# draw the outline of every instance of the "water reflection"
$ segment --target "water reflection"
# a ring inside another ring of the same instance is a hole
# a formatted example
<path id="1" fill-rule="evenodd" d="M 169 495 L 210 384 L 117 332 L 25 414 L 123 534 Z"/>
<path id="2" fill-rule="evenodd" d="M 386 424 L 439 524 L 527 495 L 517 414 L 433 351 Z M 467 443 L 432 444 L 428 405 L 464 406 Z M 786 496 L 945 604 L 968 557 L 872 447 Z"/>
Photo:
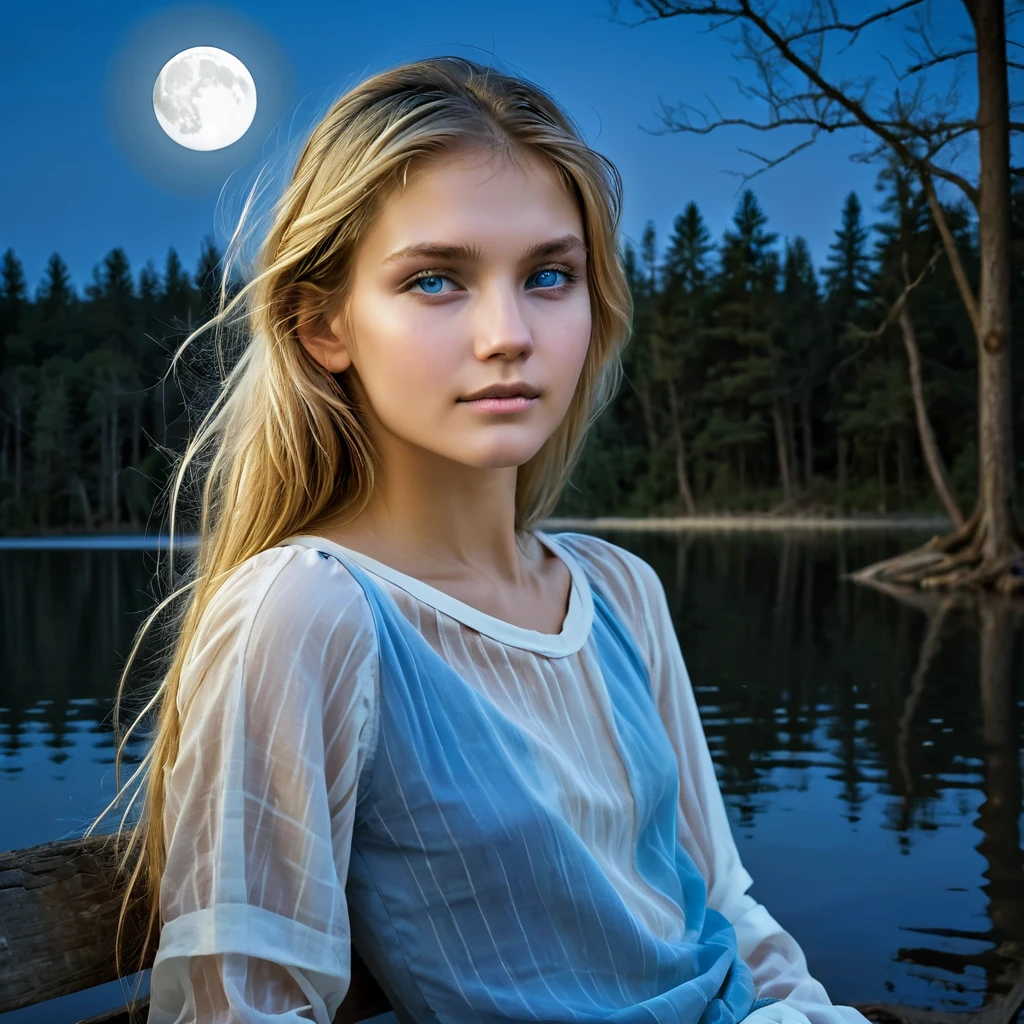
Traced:
<path id="1" fill-rule="evenodd" d="M 920 533 L 603 533 L 610 541 L 637 552 L 657 568 L 666 589 L 742 857 L 755 882 L 752 892 L 801 943 L 810 967 L 837 1003 L 889 1002 L 951 1011 L 976 1009 L 1010 990 L 1024 958 L 1024 862 L 1020 846 L 1022 654 L 1020 612 L 1006 603 L 922 595 L 910 601 L 845 581 L 842 574 L 919 542 Z M 141 614 L 150 607 L 155 551 L 63 550 L 0 550 L 0 826 L 0 848 L 17 848 L 78 833 L 114 794 L 111 697 Z M 128 760 L 136 763 L 145 750 L 137 738 Z M 43 1020 L 19 1010 L 18 1021 Z"/>
<path id="2" fill-rule="evenodd" d="M 1019 824 L 1022 810 L 1022 789 L 1015 695 L 1021 673 L 1014 674 L 1014 639 L 1020 628 L 1021 612 L 1020 606 L 986 596 L 973 601 L 980 642 L 979 668 L 980 736 L 984 766 L 982 786 L 985 798 L 973 823 L 983 836 L 975 848 L 986 861 L 984 869 L 987 929 L 964 932 L 964 937 L 985 943 L 987 947 L 973 956 L 934 959 L 927 949 L 910 951 L 907 958 L 916 963 L 933 964 L 948 970 L 961 970 L 965 964 L 976 964 L 985 972 L 988 996 L 1008 991 L 1020 975 L 1020 962 L 1024 957 L 1024 859 L 1020 846 Z M 945 601 L 932 616 L 937 622 L 949 605 Z"/>

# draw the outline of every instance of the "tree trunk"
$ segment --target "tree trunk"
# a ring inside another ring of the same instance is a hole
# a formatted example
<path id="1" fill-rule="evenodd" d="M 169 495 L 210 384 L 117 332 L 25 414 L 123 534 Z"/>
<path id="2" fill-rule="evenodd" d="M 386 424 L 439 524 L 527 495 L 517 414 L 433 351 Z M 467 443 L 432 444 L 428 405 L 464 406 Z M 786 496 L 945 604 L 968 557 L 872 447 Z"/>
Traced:
<path id="1" fill-rule="evenodd" d="M 646 430 L 649 452 L 653 455 L 657 447 L 657 440 L 654 426 L 652 405 L 649 382 L 644 378 L 642 374 L 638 374 L 638 384 L 635 389 L 640 402 Z"/>
<path id="2" fill-rule="evenodd" d="M 133 467 L 138 467 L 140 460 L 141 409 L 141 402 L 137 396 L 132 405 L 132 419 L 131 442 L 132 448 L 131 463 Z"/>
<path id="3" fill-rule="evenodd" d="M 956 528 L 963 525 L 964 517 L 950 486 L 946 469 L 936 441 L 924 399 L 920 367 L 920 356 L 916 338 L 916 332 L 907 302 L 904 302 L 898 317 L 908 358 L 908 366 L 917 428 L 923 456 L 934 488 L 947 514 Z"/>
<path id="4" fill-rule="evenodd" d="M 676 451 L 676 473 L 680 496 L 682 500 L 685 513 L 692 516 L 696 513 L 696 508 L 688 477 L 685 442 L 683 438 L 679 414 L 679 406 L 674 379 L 670 377 L 667 382 L 668 388 L 670 411 Z"/>
<path id="5" fill-rule="evenodd" d="M 884 442 L 880 442 L 878 448 L 878 471 L 880 483 L 881 495 L 879 511 L 883 513 L 887 512 L 887 488 L 885 466 L 885 455 Z"/>
<path id="6" fill-rule="evenodd" d="M 848 448 L 848 440 L 845 436 L 841 435 L 838 441 L 837 464 L 837 488 L 841 494 L 846 488 L 846 464 Z"/>
<path id="7" fill-rule="evenodd" d="M 789 472 L 790 466 L 787 449 L 786 434 L 780 399 L 776 394 L 772 400 L 772 411 L 773 423 L 776 439 L 776 451 L 781 477 L 784 501 L 789 501 L 792 496 L 792 485 Z"/>
<path id="8" fill-rule="evenodd" d="M 804 463 L 805 487 L 809 491 L 812 486 L 814 462 L 813 453 L 811 411 L 811 398 L 810 389 L 806 388 L 802 396 L 801 401 L 802 435 Z"/>
<path id="9" fill-rule="evenodd" d="M 15 466 L 14 479 L 14 499 L 16 505 L 20 504 L 22 497 L 23 467 L 22 442 L 22 404 L 20 387 L 15 383 L 15 423 L 14 446 L 14 462 Z"/>
<path id="10" fill-rule="evenodd" d="M 900 429 L 897 435 L 897 483 L 901 504 L 905 506 L 906 498 L 907 470 L 907 453 L 906 434 L 904 430 Z"/>
<path id="11" fill-rule="evenodd" d="M 131 466 L 137 474 L 140 461 L 140 446 L 142 403 L 139 397 L 135 395 L 132 404 L 131 439 Z M 126 501 L 132 531 L 137 532 L 140 527 L 137 502 L 130 500 L 131 490 L 126 496 Z M 137 477 L 128 481 L 131 483 L 140 484 L 141 480 Z"/>
<path id="12" fill-rule="evenodd" d="M 74 479 L 74 484 L 76 491 L 81 503 L 84 521 L 87 530 L 91 532 L 93 528 L 93 516 L 86 488 L 79 474 L 75 472 Z"/>
<path id="13" fill-rule="evenodd" d="M 112 527 L 116 529 L 119 521 L 118 514 L 118 433 L 117 429 L 118 417 L 118 409 L 113 384 L 113 377 L 111 377 L 111 400 L 109 437 L 110 443 L 110 476 L 111 518 Z"/>
<path id="14" fill-rule="evenodd" d="M 1010 260 L 1009 122 L 1004 0 L 975 0 L 967 6 L 975 27 L 977 54 L 980 176 L 979 199 L 979 242 L 981 261 L 979 307 L 979 495 L 982 508 L 983 554 L 987 560 L 1008 556 L 1015 547 L 1014 469 L 1011 391 L 1010 328 L 1011 315 Z"/>
<path id="15" fill-rule="evenodd" d="M 799 491 L 800 474 L 798 465 L 795 432 L 795 422 L 793 414 L 793 404 L 787 396 L 784 406 L 784 413 L 788 446 L 789 470 L 791 485 L 794 494 Z"/>
<path id="16" fill-rule="evenodd" d="M 108 474 L 109 445 L 108 440 L 109 418 L 104 415 L 100 421 L 100 461 L 98 481 L 98 512 L 101 523 L 108 519 L 106 512 L 108 493 L 106 485 Z"/>

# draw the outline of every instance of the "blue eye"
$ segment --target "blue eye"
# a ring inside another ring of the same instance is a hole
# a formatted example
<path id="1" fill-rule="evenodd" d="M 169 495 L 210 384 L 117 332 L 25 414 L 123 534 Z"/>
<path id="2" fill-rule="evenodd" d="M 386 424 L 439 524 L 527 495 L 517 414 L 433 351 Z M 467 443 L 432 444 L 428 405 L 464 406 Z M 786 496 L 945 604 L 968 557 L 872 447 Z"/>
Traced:
<path id="1" fill-rule="evenodd" d="M 536 276 L 540 277 L 542 275 L 555 275 L 562 272 L 552 268 L 548 268 L 538 272 Z"/>
<path id="2" fill-rule="evenodd" d="M 561 285 L 552 282 L 548 285 L 542 285 L 540 290 L 553 291 L 557 292 L 566 289 L 577 280 L 577 275 L 567 268 L 550 267 L 541 269 L 534 274 L 535 279 L 545 275 L 562 275 L 566 280 Z M 446 275 L 429 271 L 425 271 L 410 283 L 409 288 L 419 285 L 424 285 L 424 291 L 420 294 L 431 295 L 445 294 L 438 288 L 433 291 L 435 283 L 440 286 L 440 282 L 447 281 L 451 282 L 451 278 Z"/>
<path id="3" fill-rule="evenodd" d="M 413 282 L 414 285 L 419 284 L 423 284 L 427 282 L 439 282 L 447 279 L 439 275 L 432 275 L 421 278 L 419 278 Z M 439 294 L 439 292 L 433 291 L 427 291 L 426 294 Z"/>

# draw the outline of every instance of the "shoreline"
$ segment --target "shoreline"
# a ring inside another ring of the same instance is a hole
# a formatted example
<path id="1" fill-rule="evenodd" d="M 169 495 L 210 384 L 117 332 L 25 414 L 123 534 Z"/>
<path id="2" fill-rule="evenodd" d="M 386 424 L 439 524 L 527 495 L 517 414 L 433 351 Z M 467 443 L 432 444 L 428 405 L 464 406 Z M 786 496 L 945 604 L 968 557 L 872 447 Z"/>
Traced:
<path id="1" fill-rule="evenodd" d="M 717 516 L 639 517 L 551 517 L 540 521 L 536 526 L 543 531 L 583 529 L 644 532 L 779 531 L 783 530 L 822 531 L 877 529 L 934 530 L 941 533 L 952 529 L 949 519 L 939 516 L 859 516 L 841 517 L 813 516 L 776 516 L 752 514 L 726 514 Z M 168 535 L 96 532 L 87 534 L 51 534 L 18 536 L 0 536 L 0 550 L 87 547 L 94 548 L 163 549 L 168 547 Z M 181 546 L 194 546 L 196 535 L 184 535 L 178 541 Z"/>
<path id="2" fill-rule="evenodd" d="M 817 516 L 775 516 L 751 513 L 704 516 L 687 516 L 648 518 L 610 517 L 585 518 L 565 517 L 553 517 L 540 521 L 542 526 L 546 524 L 569 528 L 587 526 L 596 529 L 656 530 L 673 530 L 683 532 L 690 530 L 735 530 L 820 529 L 825 530 L 875 528 L 893 529 L 897 528 L 949 530 L 953 526 L 948 518 L 940 516 L 855 516 L 839 517 Z"/>

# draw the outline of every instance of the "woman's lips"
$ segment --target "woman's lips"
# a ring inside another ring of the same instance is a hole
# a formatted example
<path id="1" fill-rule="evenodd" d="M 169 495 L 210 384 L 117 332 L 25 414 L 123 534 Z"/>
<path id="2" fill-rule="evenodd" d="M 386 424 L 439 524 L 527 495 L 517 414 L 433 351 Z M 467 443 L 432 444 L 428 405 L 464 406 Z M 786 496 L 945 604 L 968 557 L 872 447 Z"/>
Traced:
<path id="1" fill-rule="evenodd" d="M 532 406 L 537 400 L 536 398 L 529 398 L 524 395 L 504 398 L 491 397 L 472 400 L 463 400 L 463 404 L 466 404 L 482 412 L 499 413 L 508 413 L 522 411 Z"/>

